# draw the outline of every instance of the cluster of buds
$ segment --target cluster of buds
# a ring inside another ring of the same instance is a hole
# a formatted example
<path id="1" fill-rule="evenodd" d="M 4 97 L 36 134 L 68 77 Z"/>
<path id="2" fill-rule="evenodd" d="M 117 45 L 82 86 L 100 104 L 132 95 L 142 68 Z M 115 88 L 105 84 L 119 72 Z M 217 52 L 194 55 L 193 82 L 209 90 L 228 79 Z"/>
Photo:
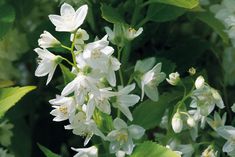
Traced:
<path id="1" fill-rule="evenodd" d="M 85 137 L 84 147 L 88 144 L 93 135 L 96 135 L 100 137 L 104 140 L 110 142 L 110 153 L 114 153 L 118 154 L 122 153 L 130 155 L 132 152 L 135 145 L 132 139 L 140 139 L 144 134 L 145 130 L 141 127 L 137 125 L 132 125 L 128 126 L 120 117 L 121 112 L 129 121 L 133 120 L 132 114 L 129 108 L 133 106 L 139 102 L 140 98 L 138 95 L 130 93 L 135 89 L 135 83 L 131 83 L 126 86 L 123 85 L 117 86 L 116 76 L 115 72 L 120 70 L 121 62 L 113 55 L 115 51 L 113 47 L 109 46 L 108 35 L 106 35 L 101 39 L 96 39 L 94 42 L 86 43 L 89 38 L 88 34 L 85 30 L 80 28 L 85 19 L 89 7 L 85 4 L 75 11 L 73 7 L 65 3 L 61 6 L 60 13 L 62 15 L 49 15 L 49 18 L 55 26 L 55 30 L 59 32 L 70 32 L 71 47 L 67 47 L 49 33 L 45 30 L 38 41 L 40 48 L 36 48 L 35 51 L 40 59 L 39 64 L 35 72 L 36 76 L 40 77 L 48 75 L 47 84 L 51 81 L 52 78 L 57 66 L 62 64 L 63 60 L 73 67 L 70 70 L 71 75 L 73 76 L 72 81 L 68 82 L 59 95 L 56 95 L 56 98 L 49 101 L 53 108 L 51 113 L 54 117 L 54 121 L 58 122 L 67 120 L 70 123 L 64 127 L 70 130 L 75 134 L 84 137 Z M 113 111 L 118 111 L 117 117 L 113 120 L 113 128 L 106 135 L 97 124 L 95 117 L 95 113 L 102 113 L 111 116 Z M 143 90 L 147 91 L 149 96 L 150 85 L 152 87 L 156 81 L 156 72 L 158 72 L 161 65 L 157 65 L 145 75 L 141 86 Z M 78 157 L 82 156 L 93 157 L 98 156 L 98 148 L 94 146 L 87 148 L 71 148 L 79 153 L 74 156 Z M 46 48 L 56 47 L 59 46 L 70 51 L 72 56 L 73 61 L 70 61 L 62 56 L 53 54 Z M 140 34 L 142 32 L 138 30 L 137 34 L 132 32 L 127 36 L 132 39 Z M 151 75 L 151 78 L 146 77 Z"/>

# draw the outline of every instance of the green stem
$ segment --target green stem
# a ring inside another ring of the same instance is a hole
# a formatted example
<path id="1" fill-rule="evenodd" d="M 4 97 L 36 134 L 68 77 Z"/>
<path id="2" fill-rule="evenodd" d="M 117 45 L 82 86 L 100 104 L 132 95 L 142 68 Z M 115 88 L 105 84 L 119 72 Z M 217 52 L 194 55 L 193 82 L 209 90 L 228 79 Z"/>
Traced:
<path id="1" fill-rule="evenodd" d="M 119 72 L 119 76 L 122 87 L 124 84 L 123 77 L 121 69 L 121 67 L 118 72 Z M 119 62 L 121 58 L 121 54 L 122 48 L 119 48 L 118 46 L 118 58 Z"/>
<path id="2" fill-rule="evenodd" d="M 61 47 L 70 51 L 71 51 L 71 48 L 70 48 L 66 46 L 61 44 Z"/>
<path id="3" fill-rule="evenodd" d="M 134 78 L 134 74 L 131 74 L 131 75 L 128 81 L 127 85 L 128 85 L 132 82 Z"/>
<path id="4" fill-rule="evenodd" d="M 74 52 L 75 42 L 77 30 L 74 32 L 74 35 L 71 47 L 70 51 L 72 55 L 73 63 L 77 71 L 79 71 L 79 69 L 76 62 L 76 57 Z"/>
<path id="5" fill-rule="evenodd" d="M 137 28 L 141 27 L 142 26 L 150 20 L 146 17 L 145 18 L 141 20 L 139 24 L 138 23 Z"/>
<path id="6" fill-rule="evenodd" d="M 62 59 L 72 66 L 75 67 L 75 65 L 67 59 L 63 57 L 61 57 Z"/>

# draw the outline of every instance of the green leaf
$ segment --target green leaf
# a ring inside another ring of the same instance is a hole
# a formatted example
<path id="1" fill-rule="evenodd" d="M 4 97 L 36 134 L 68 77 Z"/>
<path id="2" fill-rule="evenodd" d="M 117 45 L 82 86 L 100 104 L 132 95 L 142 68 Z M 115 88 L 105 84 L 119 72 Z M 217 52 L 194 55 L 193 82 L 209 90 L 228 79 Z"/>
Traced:
<path id="1" fill-rule="evenodd" d="M 14 85 L 14 82 L 10 80 L 3 80 L 5 81 L 0 81 L 0 88 L 8 87 Z"/>
<path id="2" fill-rule="evenodd" d="M 228 42 L 229 44 L 229 39 L 227 34 L 224 32 L 225 28 L 225 26 L 217 19 L 215 17 L 211 12 L 207 11 L 205 12 L 197 13 L 195 14 L 196 18 L 197 18 L 201 21 L 208 25 L 209 26 L 222 38 L 223 42 L 227 44 Z"/>
<path id="3" fill-rule="evenodd" d="M 158 125 L 161 121 L 162 116 L 163 116 L 166 109 L 167 108 L 168 108 L 171 102 L 172 102 L 181 96 L 181 92 L 176 91 L 169 93 L 165 93 L 160 96 L 158 102 L 154 102 L 148 99 L 136 107 L 133 112 L 133 118 L 134 116 L 133 124 L 137 124 L 145 128 L 146 129 L 150 129 Z M 149 114 L 146 114 L 147 113 Z"/>
<path id="4" fill-rule="evenodd" d="M 0 38 L 4 36 L 6 33 L 11 27 L 15 19 L 15 12 L 12 6 L 5 4 L 3 5 L 1 5 L 0 8 L 0 27 L 1 25 L 0 34 Z"/>
<path id="5" fill-rule="evenodd" d="M 39 144 L 38 145 L 38 146 L 44 154 L 46 157 L 60 157 L 60 156 L 52 152 L 52 151 L 45 147 Z"/>
<path id="6" fill-rule="evenodd" d="M 153 142 L 148 141 L 144 142 L 145 143 L 138 145 L 140 146 L 137 146 L 133 153 L 130 157 L 179 157 L 181 156 L 177 154 L 171 150 L 165 147 L 155 143 Z"/>
<path id="7" fill-rule="evenodd" d="M 173 20 L 184 14 L 186 11 L 186 9 L 169 5 L 161 4 L 151 4 L 148 9 L 147 14 L 147 19 L 148 19 L 155 22 L 165 22 Z"/>
<path id="8" fill-rule="evenodd" d="M 147 3 L 162 3 L 170 5 L 172 5 L 184 8 L 191 9 L 199 5 L 199 0 L 151 0 Z"/>
<path id="9" fill-rule="evenodd" d="M 111 7 L 112 6 L 105 5 L 107 4 L 102 3 L 101 6 L 102 18 L 103 18 L 107 21 L 111 23 L 122 23 L 124 22 L 123 18 L 116 9 Z"/>
<path id="10" fill-rule="evenodd" d="M 76 75 L 72 73 L 69 69 L 62 64 L 59 64 L 63 75 L 65 85 L 72 81 L 76 76 Z"/>
<path id="11" fill-rule="evenodd" d="M 24 95 L 33 90 L 37 88 L 34 86 L 26 86 L 24 87 L 16 87 L 4 88 L 0 89 L 0 117 L 4 115 L 7 111 L 17 103 Z"/>
<path id="12" fill-rule="evenodd" d="M 96 122 L 97 125 L 103 133 L 107 133 L 108 134 L 111 130 L 112 132 L 113 126 L 113 120 L 111 116 L 98 110 L 95 110 L 93 117 L 95 122 Z"/>

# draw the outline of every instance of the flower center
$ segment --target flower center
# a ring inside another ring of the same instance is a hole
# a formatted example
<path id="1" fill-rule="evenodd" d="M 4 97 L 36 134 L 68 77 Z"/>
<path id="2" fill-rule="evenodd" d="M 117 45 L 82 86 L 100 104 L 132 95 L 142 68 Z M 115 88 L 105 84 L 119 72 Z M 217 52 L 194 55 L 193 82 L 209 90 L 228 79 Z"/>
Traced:
<path id="1" fill-rule="evenodd" d="M 65 115 L 68 114 L 68 108 L 65 106 L 60 106 L 59 109 L 59 111 Z"/>
<path id="2" fill-rule="evenodd" d="M 94 59 L 100 58 L 101 54 L 100 50 L 98 49 L 94 49 L 92 52 L 92 56 L 90 56 Z"/>

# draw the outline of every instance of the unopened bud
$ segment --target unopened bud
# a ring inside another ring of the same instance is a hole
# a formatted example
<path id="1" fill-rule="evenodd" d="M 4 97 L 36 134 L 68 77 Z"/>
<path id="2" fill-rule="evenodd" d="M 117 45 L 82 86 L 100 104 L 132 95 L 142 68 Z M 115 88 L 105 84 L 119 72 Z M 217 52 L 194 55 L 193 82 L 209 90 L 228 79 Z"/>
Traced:
<path id="1" fill-rule="evenodd" d="M 202 88 L 204 86 L 205 82 L 204 78 L 202 77 L 204 76 L 200 76 L 196 79 L 195 84 L 196 89 Z"/>
<path id="2" fill-rule="evenodd" d="M 180 133 L 182 131 L 183 127 L 183 121 L 181 119 L 180 113 L 176 112 L 173 117 L 172 120 L 172 127 L 175 133 Z"/>
<path id="3" fill-rule="evenodd" d="M 169 76 L 169 80 L 168 78 L 166 79 L 168 83 L 174 86 L 176 86 L 180 80 L 180 76 L 178 72 L 174 72 L 176 73 L 171 73 Z"/>

